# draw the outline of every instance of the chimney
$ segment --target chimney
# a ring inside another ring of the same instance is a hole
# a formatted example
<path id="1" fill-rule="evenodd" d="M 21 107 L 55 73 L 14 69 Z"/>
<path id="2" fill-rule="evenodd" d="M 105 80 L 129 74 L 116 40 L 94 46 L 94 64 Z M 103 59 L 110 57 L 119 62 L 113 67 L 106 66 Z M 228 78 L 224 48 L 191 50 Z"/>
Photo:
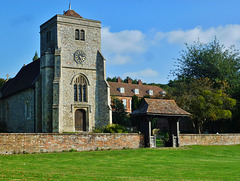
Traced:
<path id="1" fill-rule="evenodd" d="M 117 80 L 118 83 L 121 83 L 122 81 L 120 77 L 118 77 Z"/>
<path id="2" fill-rule="evenodd" d="M 132 79 L 128 77 L 127 82 L 129 83 L 127 84 L 132 84 Z"/>
<path id="3" fill-rule="evenodd" d="M 142 82 L 139 78 L 138 80 L 138 84 L 141 85 L 142 85 Z"/>

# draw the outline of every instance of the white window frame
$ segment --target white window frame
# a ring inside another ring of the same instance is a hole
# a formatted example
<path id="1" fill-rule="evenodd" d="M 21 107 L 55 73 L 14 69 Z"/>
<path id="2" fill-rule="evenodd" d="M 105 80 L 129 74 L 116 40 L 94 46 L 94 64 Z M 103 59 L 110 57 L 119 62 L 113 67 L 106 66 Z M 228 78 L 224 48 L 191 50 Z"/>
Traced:
<path id="1" fill-rule="evenodd" d="M 150 90 L 148 91 L 149 95 L 153 95 L 153 90 Z"/>
<path id="2" fill-rule="evenodd" d="M 122 99 L 122 103 L 123 103 L 125 111 L 127 108 L 127 100 L 126 99 Z"/>
<path id="3" fill-rule="evenodd" d="M 125 91 L 124 87 L 120 87 L 119 89 L 120 93 L 125 93 Z"/>
<path id="4" fill-rule="evenodd" d="M 136 94 L 139 94 L 139 89 L 134 89 L 134 93 Z"/>

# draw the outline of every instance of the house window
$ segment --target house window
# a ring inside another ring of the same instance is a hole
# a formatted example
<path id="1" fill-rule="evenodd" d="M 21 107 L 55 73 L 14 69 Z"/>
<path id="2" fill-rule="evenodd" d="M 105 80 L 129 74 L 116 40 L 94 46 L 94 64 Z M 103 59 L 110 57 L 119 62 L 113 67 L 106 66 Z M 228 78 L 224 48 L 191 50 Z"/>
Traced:
<path id="1" fill-rule="evenodd" d="M 124 87 L 120 87 L 119 89 L 120 93 L 125 93 Z"/>
<path id="2" fill-rule="evenodd" d="M 132 100 L 130 100 L 130 110 L 132 110 Z"/>
<path id="3" fill-rule="evenodd" d="M 153 95 L 153 90 L 150 90 L 148 91 L 149 95 Z"/>
<path id="4" fill-rule="evenodd" d="M 163 95 L 161 96 L 165 96 L 166 95 L 166 91 L 162 91 L 159 93 Z"/>
<path id="5" fill-rule="evenodd" d="M 127 100 L 126 99 L 122 99 L 122 102 L 124 106 L 124 109 L 127 109 Z"/>
<path id="6" fill-rule="evenodd" d="M 77 77 L 74 82 L 74 101 L 77 102 L 87 102 L 87 84 L 88 86 L 86 78 L 83 76 L 81 75 Z"/>
<path id="7" fill-rule="evenodd" d="M 47 34 L 47 43 L 50 42 L 51 42 L 51 31 L 48 31 Z"/>
<path id="8" fill-rule="evenodd" d="M 82 30 L 80 32 L 80 40 L 85 41 L 85 32 L 86 31 Z"/>
<path id="9" fill-rule="evenodd" d="M 139 89 L 134 89 L 134 93 L 136 94 L 139 94 Z"/>
<path id="10" fill-rule="evenodd" d="M 75 31 L 75 40 L 79 40 L 79 30 L 77 28 Z"/>

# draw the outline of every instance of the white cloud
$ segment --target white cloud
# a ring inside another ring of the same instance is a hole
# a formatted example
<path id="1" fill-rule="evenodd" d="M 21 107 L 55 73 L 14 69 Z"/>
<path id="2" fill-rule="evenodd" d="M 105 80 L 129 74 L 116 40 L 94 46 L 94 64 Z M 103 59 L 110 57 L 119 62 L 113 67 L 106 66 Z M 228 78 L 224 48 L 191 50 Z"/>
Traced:
<path id="1" fill-rule="evenodd" d="M 155 77 L 158 76 L 158 72 L 151 69 L 152 68 L 147 68 L 147 69 L 137 72 L 127 72 L 123 74 L 123 77 L 127 77 L 128 76 L 134 79 L 139 78 L 151 77 Z"/>
<path id="2" fill-rule="evenodd" d="M 205 42 L 203 43 L 211 42 L 214 38 L 215 37 L 223 44 L 227 47 L 232 46 L 230 45 L 235 45 L 240 48 L 240 25 L 227 25 L 225 26 L 213 27 L 205 30 L 200 26 L 194 28 L 189 30 L 176 30 L 165 33 L 161 32 L 156 33 L 156 37 L 155 35 L 156 40 L 160 40 L 165 39 L 169 42 L 167 43 L 176 44 L 192 43 L 195 41 L 200 40 L 200 42 Z"/>
<path id="3" fill-rule="evenodd" d="M 127 62 L 132 61 L 132 57 L 137 54 L 138 55 L 143 53 L 146 51 L 147 47 L 145 40 L 145 36 L 142 32 L 137 30 L 133 30 L 129 31 L 130 30 L 125 30 L 120 32 L 116 32 L 116 33 L 111 32 L 109 27 L 104 27 L 106 28 L 102 28 L 102 49 L 104 54 L 107 58 L 109 63 L 112 64 L 119 65 L 129 63 Z"/>

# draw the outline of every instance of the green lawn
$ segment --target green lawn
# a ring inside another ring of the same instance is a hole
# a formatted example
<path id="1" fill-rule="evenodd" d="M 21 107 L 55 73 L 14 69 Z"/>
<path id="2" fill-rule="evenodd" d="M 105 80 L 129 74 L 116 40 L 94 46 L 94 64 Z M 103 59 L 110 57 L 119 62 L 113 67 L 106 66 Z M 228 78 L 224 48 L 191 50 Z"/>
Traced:
<path id="1" fill-rule="evenodd" d="M 15 179 L 30 180 L 225 180 L 240 180 L 240 145 L 236 145 L 234 146 L 193 146 L 174 149 L 172 148 L 149 149 L 127 150 L 98 151 L 84 152 L 51 153 L 39 154 L 13 155 L 0 155 L 0 180 L 11 180 Z"/>

